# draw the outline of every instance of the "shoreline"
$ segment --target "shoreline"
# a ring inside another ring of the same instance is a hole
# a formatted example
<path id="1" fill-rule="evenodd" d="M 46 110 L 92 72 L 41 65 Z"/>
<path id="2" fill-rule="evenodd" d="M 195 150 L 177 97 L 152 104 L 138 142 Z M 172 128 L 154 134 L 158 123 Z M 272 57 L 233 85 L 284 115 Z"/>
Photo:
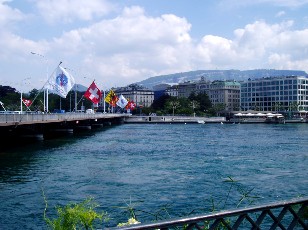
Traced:
<path id="1" fill-rule="evenodd" d="M 232 121 L 228 120 L 227 121 L 225 117 L 198 117 L 176 116 L 150 116 L 152 115 L 146 116 L 137 116 L 131 115 L 133 116 L 125 117 L 124 119 L 124 123 L 143 123 L 152 124 L 179 124 L 183 123 L 188 124 L 186 123 L 195 124 L 217 123 L 230 124 L 254 124 L 259 123 L 272 124 L 276 122 L 265 122 L 264 119 L 256 120 L 247 120 L 239 122 L 237 121 Z M 302 120 L 298 119 L 290 120 L 286 119 L 284 122 L 279 124 L 290 123 L 308 123 L 308 121 L 306 120 Z"/>

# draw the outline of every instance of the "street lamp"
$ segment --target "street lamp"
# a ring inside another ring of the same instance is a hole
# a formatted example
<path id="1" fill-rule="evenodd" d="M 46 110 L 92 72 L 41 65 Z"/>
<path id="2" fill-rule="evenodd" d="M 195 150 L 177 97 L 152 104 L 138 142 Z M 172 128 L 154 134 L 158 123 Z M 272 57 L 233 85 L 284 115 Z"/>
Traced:
<path id="1" fill-rule="evenodd" d="M 23 107 L 22 92 L 23 90 L 21 88 L 20 93 L 20 109 L 21 115 L 23 111 Z M 31 77 L 29 77 L 22 80 L 22 82 L 23 82 L 27 80 L 31 79 Z"/>
<path id="2" fill-rule="evenodd" d="M 48 112 L 48 89 L 45 89 L 44 90 L 44 112 Z M 46 64 L 46 77 L 48 81 L 48 59 L 43 55 L 38 53 L 32 52 L 31 53 L 31 54 L 39 56 L 43 58 L 44 60 L 45 58 Z M 46 98 L 45 95 L 45 90 L 46 90 Z"/>
<path id="3" fill-rule="evenodd" d="M 76 81 L 74 85 L 75 91 L 75 100 L 74 107 L 74 111 L 77 112 L 77 86 Z M 66 67 L 64 67 L 64 69 L 69 70 L 76 73 L 74 70 Z M 71 103 L 71 95 L 70 97 L 70 105 Z"/>

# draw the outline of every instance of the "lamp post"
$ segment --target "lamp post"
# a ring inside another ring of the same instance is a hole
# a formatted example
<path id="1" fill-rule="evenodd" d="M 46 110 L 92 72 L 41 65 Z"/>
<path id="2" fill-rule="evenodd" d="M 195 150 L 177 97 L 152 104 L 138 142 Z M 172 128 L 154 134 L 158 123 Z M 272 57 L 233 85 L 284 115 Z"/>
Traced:
<path id="1" fill-rule="evenodd" d="M 74 111 L 77 112 L 77 86 L 76 81 L 74 85 L 75 91 L 75 100 L 74 107 Z M 65 69 L 76 73 L 77 72 L 72 69 L 65 67 L 63 68 Z M 71 103 L 71 95 L 70 97 L 70 105 Z"/>
<path id="2" fill-rule="evenodd" d="M 20 95 L 20 111 L 22 115 L 23 110 L 23 106 L 22 93 L 23 90 L 21 88 Z M 24 81 L 29 79 L 32 77 L 30 77 L 23 79 L 22 83 L 23 81 L 24 83 Z"/>
<path id="3" fill-rule="evenodd" d="M 103 90 L 103 86 L 101 90 L 99 90 L 103 93 L 100 103 L 102 107 L 103 104 L 103 113 L 106 113 L 105 98 L 105 90 Z"/>
<path id="4" fill-rule="evenodd" d="M 48 112 L 48 90 L 47 88 L 45 93 L 45 89 L 44 88 L 44 112 Z M 48 59 L 43 55 L 38 53 L 32 52 L 31 53 L 31 54 L 39 56 L 43 58 L 44 60 L 45 58 L 46 64 L 46 77 L 48 81 Z M 46 94 L 46 97 L 45 95 Z"/>

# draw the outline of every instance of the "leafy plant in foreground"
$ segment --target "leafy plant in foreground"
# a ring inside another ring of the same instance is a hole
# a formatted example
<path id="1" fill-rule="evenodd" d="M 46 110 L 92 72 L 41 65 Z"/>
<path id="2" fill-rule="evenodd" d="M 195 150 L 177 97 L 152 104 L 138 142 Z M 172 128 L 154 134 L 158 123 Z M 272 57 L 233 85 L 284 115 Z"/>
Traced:
<path id="1" fill-rule="evenodd" d="M 72 203 L 68 204 L 63 207 L 57 206 L 56 208 L 58 217 L 54 219 L 50 219 L 46 217 L 47 206 L 47 202 L 45 196 L 44 196 L 45 206 L 44 215 L 44 219 L 49 227 L 50 229 L 57 230 L 65 230 L 84 229 L 88 230 L 89 229 L 94 229 L 93 225 L 95 220 L 99 220 L 100 222 L 108 220 L 107 213 L 103 212 L 98 214 L 95 210 L 98 206 L 91 197 L 80 203 Z"/>

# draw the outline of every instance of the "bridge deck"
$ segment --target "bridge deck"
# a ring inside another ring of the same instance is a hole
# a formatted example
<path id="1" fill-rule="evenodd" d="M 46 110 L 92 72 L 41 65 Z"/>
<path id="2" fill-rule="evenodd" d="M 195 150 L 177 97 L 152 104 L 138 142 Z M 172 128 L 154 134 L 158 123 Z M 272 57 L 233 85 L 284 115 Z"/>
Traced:
<path id="1" fill-rule="evenodd" d="M 50 123 L 70 121 L 84 120 L 107 119 L 121 118 L 129 116 L 129 114 L 113 114 L 109 113 L 105 114 L 101 113 L 90 114 L 82 113 L 67 113 L 59 114 L 61 113 L 57 114 L 0 114 L 0 127 L 16 125 L 28 125 L 35 124 Z"/>

